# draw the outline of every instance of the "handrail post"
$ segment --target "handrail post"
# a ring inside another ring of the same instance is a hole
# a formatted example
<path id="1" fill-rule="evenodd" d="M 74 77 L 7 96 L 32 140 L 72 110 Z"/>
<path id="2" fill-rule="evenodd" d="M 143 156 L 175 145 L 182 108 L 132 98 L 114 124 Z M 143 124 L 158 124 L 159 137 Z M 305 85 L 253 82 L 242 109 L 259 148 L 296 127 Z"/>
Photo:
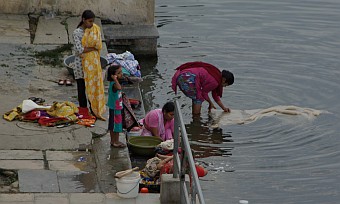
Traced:
<path id="1" fill-rule="evenodd" d="M 196 203 L 197 197 L 201 204 L 205 204 L 204 200 L 203 195 L 196 170 L 194 161 L 186 131 L 185 125 L 184 125 L 182 116 L 179 104 L 177 100 L 175 100 L 175 108 L 174 131 L 174 148 L 173 152 L 174 158 L 174 167 L 173 178 L 179 178 L 180 182 L 180 197 L 181 203 Z M 187 187 L 185 179 L 186 171 L 187 167 L 191 172 L 192 184 L 190 192 L 191 194 L 191 199 L 189 199 L 189 192 L 187 191 Z M 181 155 L 178 154 L 179 146 L 181 146 Z"/>
<path id="2" fill-rule="evenodd" d="M 173 178 L 178 178 L 179 167 L 178 164 L 179 163 L 178 158 L 178 153 L 180 137 L 179 132 L 179 122 L 178 111 L 176 111 L 179 107 L 178 108 L 178 103 L 176 100 L 175 105 L 175 112 L 174 127 L 174 152 L 173 150 L 174 156 L 174 165 Z"/>

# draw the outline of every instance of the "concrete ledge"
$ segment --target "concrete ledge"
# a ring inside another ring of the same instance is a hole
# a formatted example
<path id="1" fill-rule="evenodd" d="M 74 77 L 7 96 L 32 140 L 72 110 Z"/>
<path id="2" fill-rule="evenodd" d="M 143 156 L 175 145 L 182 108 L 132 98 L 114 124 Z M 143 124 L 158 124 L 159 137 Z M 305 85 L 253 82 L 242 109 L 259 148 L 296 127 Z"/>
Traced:
<path id="1" fill-rule="evenodd" d="M 68 37 L 67 32 L 65 27 L 66 26 L 61 23 L 65 20 L 65 17 L 56 17 L 51 19 L 47 19 L 43 17 L 40 17 L 38 22 L 37 29 L 35 34 L 35 38 L 33 42 L 33 44 L 68 44 Z"/>
<path id="2" fill-rule="evenodd" d="M 137 55 L 157 55 L 157 39 L 159 35 L 158 31 L 154 25 L 113 25 L 103 24 L 103 30 L 108 48 L 108 50 L 113 49 L 113 52 L 118 53 L 128 50 L 132 52 Z"/>
<path id="3" fill-rule="evenodd" d="M 159 204 L 160 202 L 159 198 L 159 194 L 139 194 L 136 198 L 132 198 L 128 199 L 121 198 L 115 193 L 109 193 L 105 194 L 99 193 L 20 193 L 16 194 L 0 194 L 0 204 L 21 203 L 29 204 L 40 203 L 59 203 L 66 204 L 79 203 L 86 204 L 84 203 L 110 204 L 147 204 L 145 203 L 152 204 Z"/>
<path id="4" fill-rule="evenodd" d="M 104 24 L 102 27 L 104 33 L 107 40 L 126 39 L 146 39 L 150 38 L 155 39 L 159 37 L 159 35 L 158 31 L 154 25 L 118 25 Z"/>
<path id="5" fill-rule="evenodd" d="M 161 179 L 162 182 L 160 192 L 160 199 L 161 203 L 180 203 L 181 199 L 180 184 L 180 179 L 178 178 L 173 178 L 173 174 L 162 174 Z M 186 174 L 185 176 L 185 180 L 187 188 L 191 187 L 190 186 L 189 180 L 190 181 L 189 175 Z"/>

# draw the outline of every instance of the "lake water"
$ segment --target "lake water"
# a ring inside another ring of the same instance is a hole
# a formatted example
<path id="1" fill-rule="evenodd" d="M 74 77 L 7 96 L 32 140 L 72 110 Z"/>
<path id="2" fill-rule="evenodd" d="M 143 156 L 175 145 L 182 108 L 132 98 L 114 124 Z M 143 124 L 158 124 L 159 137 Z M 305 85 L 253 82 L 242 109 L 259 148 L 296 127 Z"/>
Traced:
<path id="1" fill-rule="evenodd" d="M 235 1 L 221 0 L 200 1 L 196 0 L 156 0 L 156 23 L 160 36 L 158 40 L 158 58 L 148 62 L 152 65 L 142 67 L 144 81 L 141 86 L 146 111 L 162 106 L 165 102 L 175 97 L 179 98 L 192 147 L 195 152 L 196 159 L 209 169 L 209 174 L 201 179 L 204 196 L 207 203 L 237 203 L 241 200 L 247 200 L 250 204 L 281 203 L 332 204 L 340 202 L 340 127 L 339 123 L 340 103 L 340 24 L 340 0 L 290 0 L 282 1 L 239 0 Z M 279 105 L 292 105 L 328 111 L 311 120 L 297 116 L 280 115 L 262 118 L 252 123 L 243 125 L 230 125 L 215 129 L 210 126 L 216 121 L 207 114 L 208 103 L 204 102 L 201 118 L 193 119 L 191 115 L 191 101 L 181 93 L 176 96 L 169 85 L 176 66 L 189 61 L 205 61 L 223 69 L 228 69 L 235 74 L 235 84 L 225 89 L 222 100 L 232 110 L 242 110 L 263 109 Z"/>

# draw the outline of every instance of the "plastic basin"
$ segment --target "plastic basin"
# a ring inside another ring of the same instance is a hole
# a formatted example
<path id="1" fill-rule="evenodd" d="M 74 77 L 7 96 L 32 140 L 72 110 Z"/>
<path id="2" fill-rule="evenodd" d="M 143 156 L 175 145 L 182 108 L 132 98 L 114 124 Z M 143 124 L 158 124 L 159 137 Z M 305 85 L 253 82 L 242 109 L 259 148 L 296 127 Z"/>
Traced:
<path id="1" fill-rule="evenodd" d="M 133 154 L 147 157 L 151 157 L 155 155 L 155 147 L 163 141 L 158 137 L 150 136 L 131 136 L 128 141 L 129 148 L 130 150 Z"/>

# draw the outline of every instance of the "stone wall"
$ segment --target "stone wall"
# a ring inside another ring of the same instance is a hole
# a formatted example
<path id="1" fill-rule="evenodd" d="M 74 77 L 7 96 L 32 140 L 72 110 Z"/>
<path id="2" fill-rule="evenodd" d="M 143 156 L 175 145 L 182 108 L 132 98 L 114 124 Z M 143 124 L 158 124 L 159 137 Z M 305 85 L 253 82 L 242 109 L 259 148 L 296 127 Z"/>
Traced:
<path id="1" fill-rule="evenodd" d="M 71 15 L 80 16 L 83 10 L 90 9 L 99 17 L 103 19 L 108 19 L 116 23 L 120 23 L 124 25 L 154 25 L 154 16 L 155 0 L 0 0 L 0 13 L 7 14 L 27 14 L 31 13 L 36 14 L 42 14 L 53 11 L 53 13 L 60 15 Z"/>

